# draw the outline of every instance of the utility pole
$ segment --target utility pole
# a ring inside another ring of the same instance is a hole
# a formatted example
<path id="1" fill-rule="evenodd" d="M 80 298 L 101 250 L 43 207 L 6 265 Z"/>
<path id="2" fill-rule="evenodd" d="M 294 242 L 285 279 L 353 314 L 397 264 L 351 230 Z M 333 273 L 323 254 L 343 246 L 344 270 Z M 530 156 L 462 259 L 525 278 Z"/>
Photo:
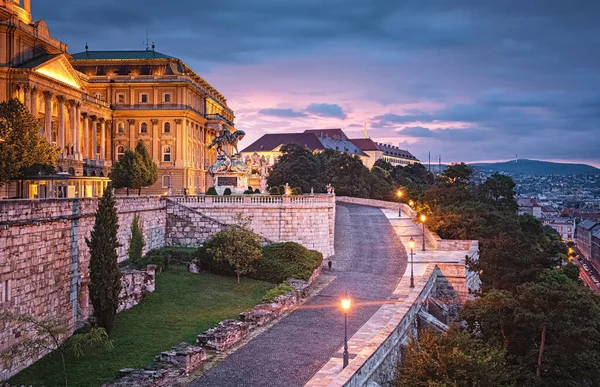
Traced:
<path id="1" fill-rule="evenodd" d="M 431 154 L 430 150 L 428 155 L 429 163 L 429 173 L 431 173 Z"/>

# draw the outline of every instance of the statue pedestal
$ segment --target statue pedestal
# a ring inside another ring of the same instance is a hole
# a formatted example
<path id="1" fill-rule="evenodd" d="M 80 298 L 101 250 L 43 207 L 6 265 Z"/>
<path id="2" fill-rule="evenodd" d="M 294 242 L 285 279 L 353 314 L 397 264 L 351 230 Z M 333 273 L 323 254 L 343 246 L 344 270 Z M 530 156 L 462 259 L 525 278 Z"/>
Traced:
<path id="1" fill-rule="evenodd" d="M 226 188 L 230 188 L 233 194 L 243 194 L 243 192 L 247 190 L 248 184 L 248 175 L 244 173 L 226 172 L 220 173 L 215 173 L 213 178 L 215 182 L 215 187 L 219 195 L 223 195 Z"/>

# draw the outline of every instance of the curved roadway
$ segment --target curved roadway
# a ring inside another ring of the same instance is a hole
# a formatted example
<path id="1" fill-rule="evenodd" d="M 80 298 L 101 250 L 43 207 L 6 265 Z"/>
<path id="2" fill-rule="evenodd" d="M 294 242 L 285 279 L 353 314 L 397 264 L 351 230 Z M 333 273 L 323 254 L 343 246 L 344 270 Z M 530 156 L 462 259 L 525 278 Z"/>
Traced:
<path id="1" fill-rule="evenodd" d="M 380 209 L 343 203 L 337 203 L 336 215 L 335 255 L 332 259 L 334 280 L 326 287 L 299 308 L 232 354 L 222 362 L 190 384 L 195 387 L 206 386 L 230 387 L 249 386 L 302 386 L 343 346 L 343 316 L 339 307 L 339 301 L 347 291 L 354 303 L 348 317 L 348 336 L 352 336 L 373 314 L 390 295 L 407 265 L 406 253 L 388 220 Z"/>

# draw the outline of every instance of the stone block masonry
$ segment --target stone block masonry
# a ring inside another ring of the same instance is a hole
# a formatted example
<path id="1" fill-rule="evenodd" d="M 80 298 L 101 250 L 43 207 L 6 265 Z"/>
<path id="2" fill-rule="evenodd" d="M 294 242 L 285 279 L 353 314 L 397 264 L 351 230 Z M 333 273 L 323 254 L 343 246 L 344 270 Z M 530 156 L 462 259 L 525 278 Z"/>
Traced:
<path id="1" fill-rule="evenodd" d="M 55 317 L 67 328 L 67 338 L 74 330 L 77 323 L 90 317 L 90 304 L 88 294 L 89 272 L 89 251 L 85 241 L 92 231 L 98 199 L 36 199 L 30 200 L 0 200 L 0 306 L 0 310 L 7 310 L 14 314 L 28 315 L 40 319 Z M 126 259 L 130 227 L 134 215 L 138 214 L 146 243 L 144 252 L 164 246 L 197 246 L 210 236 L 233 222 L 233 217 L 238 213 L 253 217 L 251 227 L 269 241 L 294 241 L 321 252 L 327 257 L 333 254 L 335 196 L 278 197 L 262 196 L 226 197 L 176 197 L 132 196 L 117 198 L 116 203 L 119 225 L 118 238 L 121 245 L 118 249 L 119 262 Z M 122 308 L 130 307 L 140 301 L 140 293 L 151 291 L 150 278 L 155 276 L 147 274 L 126 275 L 124 279 L 127 290 Z M 0 353 L 25 338 L 18 326 L 7 324 L 0 326 Z M 10 369 L 0 369 L 0 380 L 6 379 L 32 363 L 44 354 L 38 356 L 15 360 Z"/>

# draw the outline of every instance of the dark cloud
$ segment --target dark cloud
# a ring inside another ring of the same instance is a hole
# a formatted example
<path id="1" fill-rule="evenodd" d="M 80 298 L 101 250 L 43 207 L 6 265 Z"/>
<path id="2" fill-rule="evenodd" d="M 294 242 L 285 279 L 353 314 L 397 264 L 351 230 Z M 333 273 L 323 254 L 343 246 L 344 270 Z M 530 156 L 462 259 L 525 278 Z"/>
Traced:
<path id="1" fill-rule="evenodd" d="M 305 113 L 301 112 L 295 111 L 292 109 L 283 109 L 271 108 L 267 108 L 265 109 L 261 109 L 258 113 L 262 115 L 278 117 L 287 118 L 301 117 L 305 117 L 306 115 Z"/>
<path id="2" fill-rule="evenodd" d="M 305 110 L 306 112 L 322 117 L 330 117 L 342 119 L 345 119 L 347 116 L 339 105 L 335 104 L 317 103 L 313 103 L 308 106 Z"/>
<path id="3" fill-rule="evenodd" d="M 435 132 L 430 129 L 423 127 L 417 126 L 413 126 L 415 127 L 405 127 L 397 132 L 400 135 L 414 137 L 422 138 L 427 137 L 435 137 Z"/>
<path id="4" fill-rule="evenodd" d="M 83 51 L 86 41 L 92 50 L 143 49 L 146 29 L 160 52 L 181 58 L 227 96 L 232 106 L 246 100 L 259 115 L 307 120 L 306 127 L 314 126 L 316 117 L 346 119 L 351 106 L 350 123 L 369 119 L 373 133 L 387 140 L 412 132 L 414 152 L 436 151 L 461 160 L 506 158 L 528 153 L 539 158 L 589 159 L 600 164 L 600 69 L 600 51 L 593 49 L 600 44 L 600 2 L 591 0 L 514 0 L 492 1 L 468 0 L 328 0 L 325 7 L 322 0 L 227 0 L 208 2 L 185 0 L 166 2 L 162 0 L 68 0 L 46 1 L 36 0 L 32 5 L 34 19 L 46 19 L 54 37 L 69 44 L 71 52 Z M 253 103 L 261 93 L 280 106 L 293 106 L 297 109 L 273 109 Z M 249 83 L 263 71 L 270 71 L 259 85 Z M 309 104 L 313 101 L 335 101 L 340 104 Z"/>

